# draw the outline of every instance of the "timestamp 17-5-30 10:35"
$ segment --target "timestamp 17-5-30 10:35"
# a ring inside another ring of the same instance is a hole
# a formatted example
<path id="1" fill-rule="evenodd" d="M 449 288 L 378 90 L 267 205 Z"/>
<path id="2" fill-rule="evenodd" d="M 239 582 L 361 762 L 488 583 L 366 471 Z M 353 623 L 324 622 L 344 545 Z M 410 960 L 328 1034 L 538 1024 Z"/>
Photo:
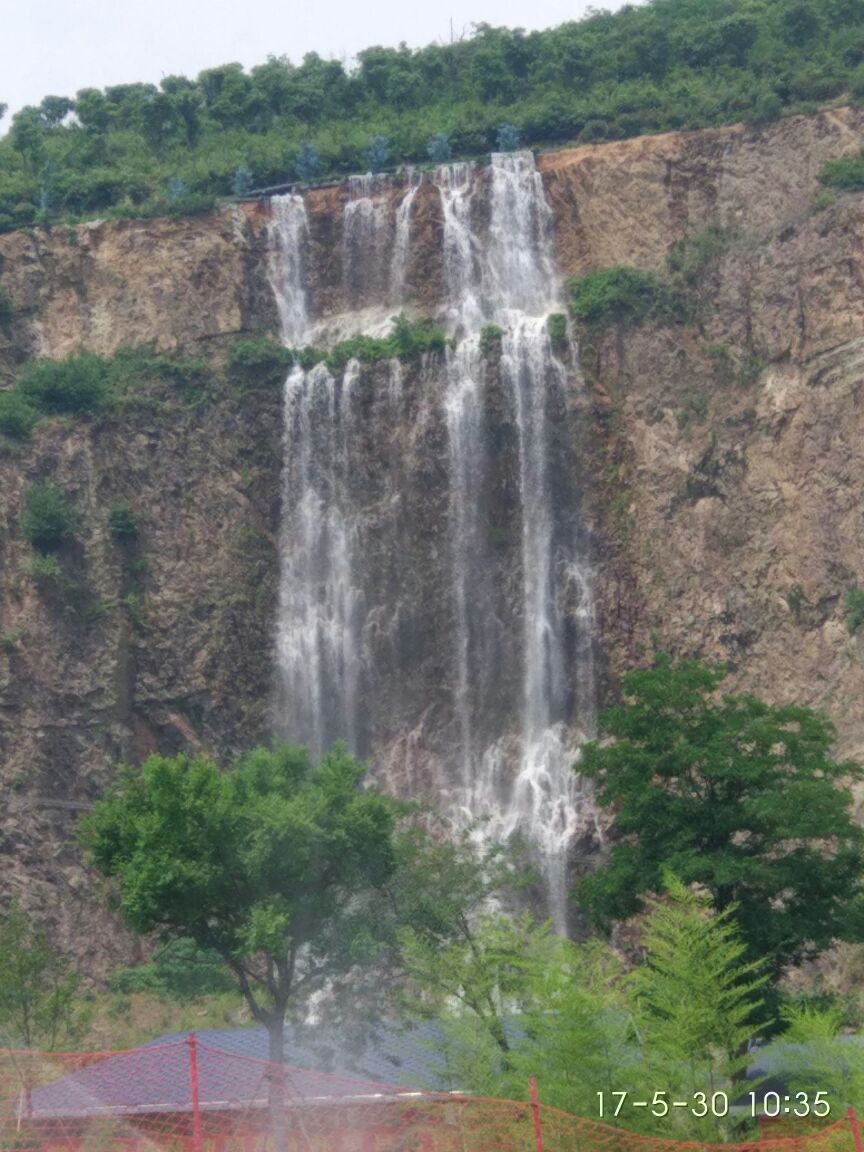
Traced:
<path id="1" fill-rule="evenodd" d="M 599 1117 L 605 1119 L 620 1117 L 627 1109 L 644 1110 L 659 1118 L 684 1110 L 697 1118 L 709 1117 L 722 1118 L 729 1115 L 731 1105 L 727 1093 L 721 1091 L 710 1093 L 699 1091 L 682 1098 L 675 1098 L 667 1091 L 656 1091 L 650 1099 L 628 1091 L 597 1092 Z M 752 1118 L 765 1117 L 772 1119 L 783 1116 L 826 1118 L 830 1115 L 831 1107 L 825 1091 L 818 1091 L 813 1093 L 801 1092 L 785 1094 L 772 1091 L 757 1093 L 752 1091 L 740 1098 L 735 1109 L 737 1113 L 749 1114 Z"/>

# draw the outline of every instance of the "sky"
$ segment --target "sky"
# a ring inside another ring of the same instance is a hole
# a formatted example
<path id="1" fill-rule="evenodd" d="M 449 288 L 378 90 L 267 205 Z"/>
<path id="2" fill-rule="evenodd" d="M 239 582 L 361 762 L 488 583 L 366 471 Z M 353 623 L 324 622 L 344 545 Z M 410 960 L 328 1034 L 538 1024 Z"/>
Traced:
<path id="1" fill-rule="evenodd" d="M 237 60 L 248 67 L 265 61 L 268 55 L 285 56 L 297 63 L 310 51 L 349 62 L 359 49 L 375 45 L 395 46 L 404 40 L 411 48 L 451 38 L 451 22 L 457 38 L 479 22 L 530 29 L 552 26 L 584 15 L 592 0 L 433 0 L 423 4 L 412 0 L 165 0 L 0 0 L 0 101 L 10 106 L 4 128 L 15 110 L 27 104 L 38 104 L 45 95 L 73 96 L 78 89 L 139 81 L 156 83 L 171 73 L 192 76 L 209 67 Z M 595 1 L 595 7 L 620 8 L 621 0 Z"/>

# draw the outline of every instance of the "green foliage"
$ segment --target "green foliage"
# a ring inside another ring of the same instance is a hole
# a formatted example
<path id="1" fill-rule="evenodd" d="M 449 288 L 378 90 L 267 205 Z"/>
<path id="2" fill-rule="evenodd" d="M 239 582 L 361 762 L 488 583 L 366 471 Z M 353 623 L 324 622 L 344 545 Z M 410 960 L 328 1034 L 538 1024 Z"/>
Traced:
<path id="1" fill-rule="evenodd" d="M 599 925 L 630 918 L 644 906 L 645 894 L 660 891 L 665 868 L 671 870 L 686 884 L 702 884 L 720 913 L 737 903 L 737 918 L 751 958 L 769 957 L 775 980 L 783 967 L 819 953 L 835 938 L 857 937 L 864 853 L 861 830 L 852 819 L 852 795 L 847 784 L 864 776 L 860 764 L 832 760 L 829 753 L 836 737 L 832 724 L 822 714 L 797 706 L 772 707 L 749 695 L 714 698 L 725 672 L 692 661 L 674 665 L 662 657 L 652 669 L 626 674 L 623 683 L 624 701 L 601 716 L 601 731 L 616 738 L 613 744 L 587 743 L 578 771 L 597 782 L 597 803 L 614 809 L 618 837 L 606 862 L 578 883 L 578 898 Z"/>
<path id="2" fill-rule="evenodd" d="M 845 602 L 846 622 L 850 634 L 855 635 L 864 624 L 864 590 L 856 586 L 848 591 Z"/>
<path id="3" fill-rule="evenodd" d="M 128 995 L 138 992 L 149 992 L 181 1003 L 207 996 L 218 995 L 236 988 L 236 981 L 215 951 L 201 949 L 193 940 L 181 937 L 158 946 L 149 963 L 118 970 L 109 975 L 108 982 L 112 992 Z"/>
<path id="4" fill-rule="evenodd" d="M 295 356 L 293 352 L 277 342 L 265 337 L 236 340 L 229 351 L 229 363 L 232 374 L 238 381 L 266 387 L 281 386 L 294 362 Z"/>
<path id="5" fill-rule="evenodd" d="M 733 1097 L 736 1083 L 749 1060 L 746 1042 L 766 1024 L 762 994 L 768 978 L 760 961 L 747 960 L 747 946 L 734 919 L 736 908 L 734 903 L 718 914 L 712 914 L 709 899 L 691 892 L 673 876 L 666 873 L 664 898 L 648 900 L 650 911 L 641 940 L 646 962 L 634 972 L 635 1019 L 643 1047 L 646 1072 L 675 1099 L 705 1090 L 708 1085 Z M 723 1121 L 708 1120 L 703 1135 L 730 1136 Z"/>
<path id="6" fill-rule="evenodd" d="M 298 356 L 304 368 L 310 367 L 316 362 L 325 361 L 329 371 L 335 374 L 343 371 L 350 360 L 355 359 L 367 364 L 395 358 L 402 360 L 415 359 L 424 353 L 444 351 L 446 340 L 443 330 L 428 320 L 410 321 L 404 313 L 394 319 L 392 331 L 389 336 L 381 338 L 359 335 L 337 344 L 326 353 L 306 348 Z"/>
<path id="7" fill-rule="evenodd" d="M 514 125 L 510 123 L 505 123 L 498 128 L 496 143 L 498 152 L 508 152 L 517 150 L 520 145 L 520 136 L 519 129 Z"/>
<path id="8" fill-rule="evenodd" d="M 396 869 L 394 803 L 376 789 L 360 787 L 366 768 L 338 745 L 316 766 L 304 749 L 281 746 L 272 750 L 256 748 L 226 772 L 205 759 L 150 757 L 141 767 L 127 771 L 84 821 L 81 836 L 94 866 L 117 882 L 119 909 L 130 926 L 138 932 L 159 931 L 165 939 L 190 938 L 201 949 L 213 949 L 231 970 L 253 1014 L 271 1033 L 271 1054 L 280 1059 L 285 1009 L 301 988 L 306 994 L 376 955 L 375 918 L 361 914 Z"/>
<path id="9" fill-rule="evenodd" d="M 377 133 L 371 140 L 366 156 L 369 170 L 374 173 L 383 171 L 389 164 L 391 152 L 390 140 L 385 136 Z"/>
<path id="10" fill-rule="evenodd" d="M 74 509 L 65 492 L 55 484 L 49 482 L 31 486 L 25 493 L 23 510 L 20 523 L 22 533 L 39 552 L 51 552 L 61 547 L 73 534 L 77 519 Z"/>
<path id="11" fill-rule="evenodd" d="M 681 316 L 681 305 L 670 285 L 658 274 L 628 267 L 614 267 L 595 271 L 580 279 L 570 280 L 571 310 L 576 319 L 587 325 L 598 329 L 615 325 L 634 326 L 649 320 L 661 324 L 672 323 Z"/>
<path id="12" fill-rule="evenodd" d="M 682 397 L 682 405 L 676 414 L 676 421 L 679 428 L 683 430 L 693 421 L 701 423 L 705 420 L 708 410 L 708 399 L 705 393 L 691 388 Z"/>
<path id="13" fill-rule="evenodd" d="M 0 432 L 13 439 L 23 440 L 29 436 L 38 417 L 38 411 L 18 393 L 14 391 L 0 392 Z"/>
<path id="14" fill-rule="evenodd" d="M 79 980 L 51 941 L 48 928 L 22 910 L 16 902 L 0 916 L 0 970 L 4 974 L 0 986 L 0 1033 L 11 1046 L 32 1049 L 52 1050 L 62 1045 L 70 1046 L 80 1039 L 87 1022 L 86 1017 L 75 1000 Z"/>
<path id="15" fill-rule="evenodd" d="M 864 188 L 864 152 L 858 154 L 844 157 L 827 162 L 820 171 L 819 178 L 822 183 L 829 187 L 852 191 L 856 191 Z"/>
<path id="16" fill-rule="evenodd" d="M 563 314 L 551 314 L 547 320 L 547 328 L 552 348 L 557 355 L 567 350 L 568 343 L 567 317 Z"/>
<path id="17" fill-rule="evenodd" d="M 136 83 L 79 91 L 73 100 L 54 96 L 18 112 L 0 146 L 0 228 L 29 226 L 37 219 L 116 214 L 134 215 L 196 210 L 230 189 L 237 169 L 248 166 L 262 186 L 354 172 L 366 166 L 370 138 L 386 137 L 390 147 L 375 158 L 376 165 L 426 161 L 429 137 L 446 134 L 455 155 L 478 156 L 498 147 L 557 145 L 751 120 L 757 123 L 860 89 L 860 44 L 864 15 L 859 4 L 825 12 L 817 0 L 779 4 L 774 0 L 663 0 L 609 12 L 597 11 L 549 30 L 526 32 L 481 24 L 467 40 L 417 49 L 373 47 L 359 53 L 355 69 L 308 53 L 299 65 L 275 56 L 246 72 L 236 63 L 208 69 L 194 78 L 167 76 L 159 85 Z M 178 182 L 170 199 L 165 191 L 172 177 Z M 499 142 L 499 132 L 506 123 L 511 133 Z"/>
<path id="18" fill-rule="evenodd" d="M 481 331 L 479 345 L 481 353 L 486 357 L 494 351 L 500 351 L 502 341 L 504 333 L 500 326 L 492 324 L 484 326 Z"/>
<path id="19" fill-rule="evenodd" d="M 449 163 L 452 157 L 452 149 L 448 135 L 445 133 L 437 133 L 431 137 L 427 145 L 427 154 L 430 160 L 433 164 L 440 165 Z"/>
<path id="20" fill-rule="evenodd" d="M 109 510 L 108 517 L 108 527 L 111 534 L 115 539 L 120 541 L 133 539 L 137 536 L 138 530 L 137 517 L 131 505 L 125 501 L 114 504 Z"/>
<path id="21" fill-rule="evenodd" d="M 48 587 L 59 586 L 63 579 L 63 571 L 56 556 L 48 554 L 36 553 L 30 560 L 30 574 L 36 583 Z"/>
<path id="22" fill-rule="evenodd" d="M 516 919 L 486 912 L 465 920 L 461 934 L 439 949 L 405 931 L 403 961 L 408 975 L 401 1012 L 408 1018 L 433 1018 L 441 1023 L 440 1053 L 452 1087 L 523 1100 L 527 1078 L 542 1069 L 543 1102 L 577 1115 L 597 1117 L 597 1092 L 606 1092 L 607 1109 L 614 1107 L 611 1090 L 626 1090 L 652 1101 L 659 1084 L 667 1102 L 708 1088 L 736 1095 L 735 1081 L 746 1063 L 746 1042 L 764 1023 L 761 999 L 766 975 L 748 958 L 731 909 L 714 915 L 705 897 L 689 891 L 669 874 L 663 898 L 652 900 L 640 935 L 637 967 L 628 972 L 615 952 L 596 938 L 580 945 L 553 935 L 549 925 L 537 925 L 526 915 Z M 614 1123 L 677 1138 L 703 1139 L 731 1136 L 729 1124 L 672 1111 L 664 1117 L 627 1109 Z"/>
<path id="23" fill-rule="evenodd" d="M 779 1072 L 794 1092 L 826 1092 L 832 1115 L 842 1115 L 850 1106 L 859 1107 L 864 1091 L 864 1047 L 859 1036 L 843 1036 L 843 1008 L 838 1005 L 819 1006 L 805 1003 L 791 1003 L 784 1008 L 784 1016 L 787 1027 L 781 1038 L 760 1053 L 760 1059 Z"/>
<path id="24" fill-rule="evenodd" d="M 62 360 L 35 360 L 23 370 L 16 383 L 16 389 L 35 409 L 48 414 L 66 413 L 79 415 L 96 411 L 106 404 L 109 390 L 109 373 L 106 359 L 89 352 L 83 351 Z"/>
<path id="25" fill-rule="evenodd" d="M 294 164 L 295 173 L 300 181 L 307 183 L 317 178 L 320 173 L 321 165 L 319 154 L 309 140 L 303 140 L 300 145 Z"/>

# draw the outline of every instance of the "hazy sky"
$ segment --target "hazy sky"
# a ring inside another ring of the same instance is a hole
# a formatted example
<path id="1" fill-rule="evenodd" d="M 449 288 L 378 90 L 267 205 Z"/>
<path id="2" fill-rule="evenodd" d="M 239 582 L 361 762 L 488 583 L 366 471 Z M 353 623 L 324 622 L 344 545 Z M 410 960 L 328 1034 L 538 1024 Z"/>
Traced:
<path id="1" fill-rule="evenodd" d="M 202 69 L 235 60 L 248 66 L 263 62 L 268 55 L 286 55 L 297 63 L 308 50 L 323 56 L 350 59 L 358 50 L 375 44 L 421 46 L 436 40 L 449 41 L 451 16 L 456 36 L 480 22 L 530 29 L 550 26 L 582 16 L 592 0 L 435 0 L 420 4 L 413 0 L 190 0 L 0 0 L 0 101 L 9 104 L 10 113 L 24 105 L 37 103 L 47 94 L 73 96 L 78 89 L 135 81 L 156 82 L 170 74 L 194 75 Z M 621 0 L 594 3 L 596 7 L 620 8 Z"/>

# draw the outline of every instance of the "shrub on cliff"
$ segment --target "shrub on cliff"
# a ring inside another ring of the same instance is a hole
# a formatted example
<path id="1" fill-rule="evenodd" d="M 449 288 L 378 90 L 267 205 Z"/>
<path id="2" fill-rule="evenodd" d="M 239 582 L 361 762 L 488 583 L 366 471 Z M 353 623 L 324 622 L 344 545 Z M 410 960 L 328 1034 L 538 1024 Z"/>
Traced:
<path id="1" fill-rule="evenodd" d="M 77 518 L 74 510 L 65 492 L 55 484 L 49 482 L 30 487 L 25 494 L 21 525 L 22 534 L 38 551 L 49 552 L 57 549 L 73 535 Z"/>
<path id="2" fill-rule="evenodd" d="M 34 407 L 47 414 L 81 414 L 94 412 L 103 407 L 107 401 L 109 393 L 109 373 L 107 360 L 88 352 L 81 352 L 61 360 L 37 360 L 26 368 L 18 380 L 17 390 Z"/>
<path id="3" fill-rule="evenodd" d="M 277 386 L 282 385 L 296 358 L 291 350 L 265 336 L 248 339 L 238 340 L 232 346 L 229 353 L 229 364 L 232 375 L 238 382 L 247 382 L 254 385 Z"/>
<path id="4" fill-rule="evenodd" d="M 13 439 L 24 439 L 29 436 L 38 417 L 38 412 L 18 392 L 0 392 L 0 432 Z"/>
<path id="5" fill-rule="evenodd" d="M 852 191 L 864 188 L 864 151 L 856 155 L 843 157 L 826 163 L 819 174 L 820 181 L 825 185 Z"/>
<path id="6" fill-rule="evenodd" d="M 672 286 L 658 274 L 628 267 L 612 267 L 589 273 L 586 277 L 570 281 L 571 311 L 576 319 L 591 327 L 602 328 L 617 324 L 631 326 L 649 320 L 666 325 L 680 319 L 682 312 L 681 302 Z"/>

